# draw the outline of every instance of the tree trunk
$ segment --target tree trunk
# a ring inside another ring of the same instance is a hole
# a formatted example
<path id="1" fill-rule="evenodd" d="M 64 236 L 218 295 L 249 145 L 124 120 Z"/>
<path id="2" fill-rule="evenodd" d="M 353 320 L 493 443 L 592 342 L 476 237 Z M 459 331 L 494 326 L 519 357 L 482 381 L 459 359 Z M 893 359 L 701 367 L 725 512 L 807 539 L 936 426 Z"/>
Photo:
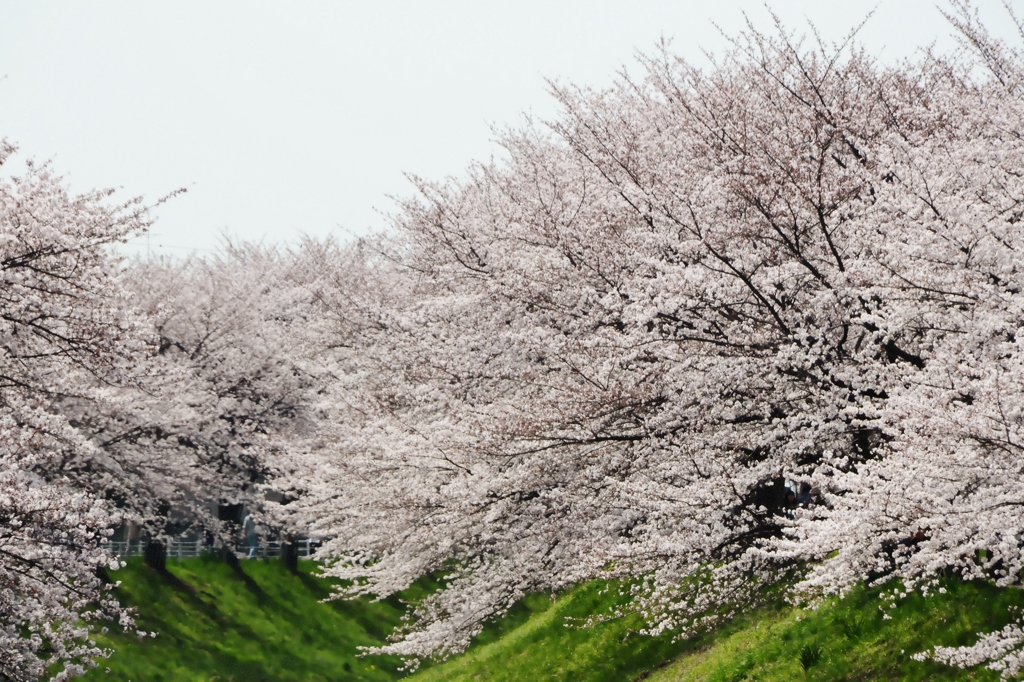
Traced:
<path id="1" fill-rule="evenodd" d="M 234 551 L 229 546 L 225 545 L 220 548 L 220 558 L 233 569 L 240 570 L 240 563 L 238 558 Z"/>
<path id="2" fill-rule="evenodd" d="M 297 573 L 298 571 L 298 546 L 291 542 L 282 542 L 281 549 L 281 561 L 290 572 Z"/>
<path id="3" fill-rule="evenodd" d="M 151 539 L 147 542 L 144 552 L 144 563 L 155 570 L 162 572 L 166 570 L 165 561 L 166 563 L 166 545 L 162 542 Z"/>

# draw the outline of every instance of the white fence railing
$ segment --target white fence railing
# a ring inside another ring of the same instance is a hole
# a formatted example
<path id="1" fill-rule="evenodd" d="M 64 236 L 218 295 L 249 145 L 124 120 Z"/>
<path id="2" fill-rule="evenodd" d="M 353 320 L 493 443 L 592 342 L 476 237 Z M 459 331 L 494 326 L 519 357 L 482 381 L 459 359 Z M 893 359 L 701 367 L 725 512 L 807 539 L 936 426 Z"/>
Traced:
<path id="1" fill-rule="evenodd" d="M 216 552 L 220 549 L 201 540 L 192 540 L 180 538 L 170 538 L 166 544 L 166 557 L 179 559 L 196 557 L 206 553 Z M 264 541 L 251 546 L 241 543 L 234 546 L 234 552 L 240 558 L 272 558 L 281 556 L 282 541 Z M 109 541 L 105 544 L 113 553 L 122 558 L 140 555 L 144 553 L 147 542 L 143 540 L 127 540 L 125 541 Z M 309 538 L 304 538 L 293 542 L 297 549 L 297 554 L 299 558 L 310 557 L 315 553 L 319 543 Z"/>

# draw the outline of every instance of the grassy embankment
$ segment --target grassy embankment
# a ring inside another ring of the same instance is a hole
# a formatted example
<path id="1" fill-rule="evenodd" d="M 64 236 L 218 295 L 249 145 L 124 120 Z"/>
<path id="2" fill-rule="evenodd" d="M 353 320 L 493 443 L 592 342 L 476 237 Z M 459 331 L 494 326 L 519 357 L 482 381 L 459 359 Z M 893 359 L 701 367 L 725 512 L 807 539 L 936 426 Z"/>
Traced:
<path id="1" fill-rule="evenodd" d="M 214 557 L 168 561 L 165 575 L 144 566 L 138 558 L 130 559 L 126 568 L 110 573 L 112 579 L 121 581 L 119 600 L 136 607 L 138 628 L 159 633 L 155 638 L 143 638 L 114 631 L 96 639 L 116 652 L 88 675 L 87 680 L 150 682 L 230 681 L 239 682 L 270 680 L 278 681 L 393 680 L 402 676 L 398 659 L 383 657 L 357 657 L 357 646 L 378 645 L 399 622 L 404 610 L 397 599 L 376 603 L 362 601 L 319 603 L 328 593 L 328 583 L 308 575 L 313 562 L 302 562 L 300 575 L 289 574 L 278 561 L 244 561 L 240 573 Z"/>
<path id="2" fill-rule="evenodd" d="M 488 628 L 466 654 L 419 671 L 409 682 L 488 680 L 647 680 L 651 682 L 680 682 L 684 680 L 995 680 L 998 676 L 987 670 L 958 671 L 938 664 L 914 662 L 909 656 L 929 644 L 964 644 L 972 642 L 975 632 L 1005 625 L 1009 606 L 1024 607 L 1024 592 L 949 581 L 946 595 L 908 597 L 883 620 L 876 594 L 861 590 L 812 612 L 781 605 L 764 607 L 707 636 L 688 642 L 672 642 L 669 637 L 647 638 L 629 633 L 638 623 L 627 618 L 588 629 L 565 627 L 566 618 L 579 618 L 608 609 L 620 596 L 598 584 L 585 585 L 554 601 L 542 595 L 529 596 L 504 619 Z M 356 657 L 355 646 L 378 644 L 399 621 L 403 610 L 398 600 L 319 603 L 328 588 L 325 582 L 308 576 L 309 565 L 299 577 L 286 573 L 277 562 L 243 562 L 244 575 L 211 558 L 168 563 L 169 575 L 162 576 L 135 562 L 114 576 L 123 581 L 122 598 L 138 607 L 141 628 L 161 632 L 155 639 L 107 635 L 103 641 L 118 651 L 87 678 L 94 680 L 235 680 L 391 680 L 403 677 L 393 657 Z"/>

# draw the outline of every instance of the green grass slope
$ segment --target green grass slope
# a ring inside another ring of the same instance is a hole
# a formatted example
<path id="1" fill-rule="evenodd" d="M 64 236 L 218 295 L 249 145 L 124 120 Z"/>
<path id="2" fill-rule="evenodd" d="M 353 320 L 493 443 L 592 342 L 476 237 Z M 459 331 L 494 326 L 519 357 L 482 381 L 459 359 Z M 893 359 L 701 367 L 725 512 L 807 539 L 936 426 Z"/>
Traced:
<path id="1" fill-rule="evenodd" d="M 167 561 L 168 574 L 157 573 L 133 558 L 124 569 L 111 573 L 111 578 L 123 582 L 117 593 L 122 602 L 138 608 L 137 623 L 142 630 L 158 632 L 156 638 L 142 638 L 113 631 L 96 639 L 116 652 L 87 675 L 88 680 L 151 682 L 200 680 L 225 682 L 363 680 L 383 681 L 401 678 L 398 659 L 378 656 L 357 658 L 357 646 L 380 644 L 401 618 L 403 609 L 396 599 L 372 604 L 367 600 L 319 603 L 328 593 L 329 583 L 308 574 L 315 564 L 303 562 L 298 575 L 290 574 L 278 561 L 243 561 L 239 573 L 215 557 Z"/>
<path id="2" fill-rule="evenodd" d="M 989 585 L 946 581 L 946 594 L 924 598 L 916 594 L 885 610 L 891 619 L 884 620 L 877 591 L 856 590 L 844 599 L 830 602 L 813 611 L 781 605 L 765 606 L 708 635 L 683 643 L 672 643 L 670 638 L 646 638 L 628 634 L 632 622 L 612 621 L 584 631 L 565 628 L 564 617 L 583 617 L 592 611 L 606 610 L 613 598 L 591 585 L 580 588 L 552 604 L 539 604 L 531 616 L 499 638 L 475 647 L 465 654 L 413 676 L 409 682 L 467 682 L 471 680 L 645 680 L 649 682 L 711 682 L 822 680 L 997 680 L 999 675 L 985 669 L 964 671 L 936 663 L 914 661 L 910 655 L 937 643 L 948 646 L 974 643 L 978 631 L 1000 628 L 1007 623 L 1008 607 L 1020 608 L 1024 603 L 1024 591 L 994 588 Z"/>
<path id="3" fill-rule="evenodd" d="M 946 594 L 926 598 L 916 594 L 883 611 L 891 617 L 885 620 L 877 591 L 857 590 L 842 600 L 834 600 L 813 611 L 791 608 L 764 609 L 740 619 L 712 637 L 694 653 L 678 659 L 646 678 L 648 682 L 734 681 L 745 680 L 771 681 L 814 680 L 826 681 L 865 680 L 999 680 L 998 673 L 984 669 L 961 670 L 937 663 L 914 661 L 911 655 L 936 645 L 959 646 L 975 643 L 978 632 L 998 629 L 1008 623 L 1008 608 L 1019 610 L 1024 601 L 1024 593 L 1016 589 L 998 589 L 985 584 L 945 580 Z"/>
<path id="4" fill-rule="evenodd" d="M 1024 608 L 1024 591 L 948 580 L 945 595 L 907 597 L 883 617 L 876 591 L 860 590 L 811 612 L 782 605 L 761 607 L 713 633 L 685 642 L 673 642 L 670 636 L 652 638 L 635 635 L 635 616 L 614 620 L 586 629 L 571 624 L 595 613 L 605 613 L 622 599 L 615 588 L 599 582 L 584 585 L 554 600 L 540 594 L 527 597 L 504 618 L 485 629 L 466 654 L 422 668 L 408 682 L 557 680 L 590 681 L 645 679 L 651 682 L 778 680 L 996 680 L 999 676 L 988 670 L 959 671 L 939 664 L 913 661 L 910 655 L 934 644 L 957 645 L 973 643 L 978 631 L 1002 628 L 1011 608 Z M 116 653 L 88 675 L 88 680 L 185 681 L 395 680 L 404 676 L 398 660 L 385 656 L 357 657 L 357 646 L 380 644 L 404 614 L 399 600 L 320 603 L 330 583 L 308 575 L 314 564 L 304 564 L 299 575 L 289 574 L 278 562 L 244 561 L 240 573 L 214 558 L 168 561 L 168 574 L 158 574 L 135 560 L 112 576 L 122 581 L 119 598 L 137 607 L 140 628 L 160 633 L 154 639 L 111 633 L 99 638 Z M 424 592 L 419 588 L 407 595 L 414 598 Z"/>
<path id="5" fill-rule="evenodd" d="M 579 622 L 593 614 L 604 613 L 622 600 L 614 586 L 598 581 L 577 588 L 555 600 L 542 595 L 532 595 L 516 606 L 506 618 L 485 630 L 467 653 L 416 673 L 409 682 L 450 682 L 468 680 L 516 681 L 525 680 L 567 680 L 578 681 L 629 680 L 691 648 L 692 644 L 672 641 L 671 637 L 643 637 L 632 632 L 642 623 L 635 617 L 616 619 L 588 628 L 579 627 Z"/>

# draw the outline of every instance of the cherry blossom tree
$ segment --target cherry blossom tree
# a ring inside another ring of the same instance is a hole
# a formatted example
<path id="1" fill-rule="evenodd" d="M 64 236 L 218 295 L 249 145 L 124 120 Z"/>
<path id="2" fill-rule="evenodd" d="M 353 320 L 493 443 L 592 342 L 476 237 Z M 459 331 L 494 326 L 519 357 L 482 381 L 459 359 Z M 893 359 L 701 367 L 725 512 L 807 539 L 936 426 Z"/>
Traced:
<path id="1" fill-rule="evenodd" d="M 128 298 L 117 286 L 118 261 L 108 247 L 146 228 L 145 208 L 136 200 L 111 206 L 108 191 L 72 196 L 48 166 L 29 163 L 21 176 L 0 178 L 0 336 L 3 350 L 0 366 L 0 566 L 0 677 L 26 681 L 43 676 L 52 665 L 58 670 L 54 679 L 64 679 L 81 671 L 101 652 L 89 638 L 88 621 L 110 617 L 128 628 L 132 618 L 110 598 L 96 571 L 115 560 L 98 545 L 116 519 L 115 509 L 89 491 L 73 486 L 61 471 L 65 462 L 88 459 L 100 466 L 105 461 L 100 449 L 63 413 L 64 402 L 89 399 L 99 387 L 124 383 L 131 377 L 134 356 L 144 347 Z M 12 144 L 0 143 L 0 164 L 14 152 Z"/>
<path id="2" fill-rule="evenodd" d="M 776 38 L 751 29 L 710 69 L 699 69 L 664 51 L 643 61 L 644 75 L 602 91 L 554 86 L 563 114 L 553 123 L 506 132 L 507 161 L 474 167 L 463 181 L 419 182 L 421 197 L 403 205 L 393 237 L 365 241 L 323 268 L 321 303 L 337 375 L 334 451 L 320 452 L 317 478 L 299 504 L 319 531 L 334 537 L 330 574 L 354 581 L 347 593 L 391 594 L 431 570 L 447 575 L 446 587 L 420 604 L 410 628 L 384 650 L 412 657 L 460 652 L 488 617 L 501 613 L 528 591 L 561 588 L 592 577 L 638 576 L 634 606 L 648 617 L 649 631 L 694 632 L 756 602 L 765 586 L 795 578 L 794 595 L 810 598 L 896 578 L 926 591 L 940 569 L 1015 585 L 1021 570 L 1019 365 L 1022 129 L 1019 55 L 987 37 L 965 4 L 954 4 L 954 22 L 974 49 L 948 58 L 926 52 L 907 62 L 884 66 L 853 45 L 805 44 L 779 29 Z M 787 500 L 785 480 L 814 492 L 799 505 Z"/>
<path id="3" fill-rule="evenodd" d="M 245 504 L 252 509 L 259 508 L 267 485 L 280 467 L 287 467 L 287 454 L 302 445 L 316 425 L 308 406 L 318 384 L 302 365 L 305 333 L 311 308 L 311 296 L 302 286 L 287 279 L 291 264 L 287 256 L 255 247 L 229 245 L 222 257 L 166 263 L 139 262 L 127 272 L 128 284 L 160 343 L 145 376 L 118 424 L 111 428 L 104 447 L 120 460 L 142 463 L 143 479 L 127 487 L 150 486 L 146 507 L 133 510 L 137 518 L 156 537 L 166 532 L 170 513 L 193 520 L 198 527 L 218 532 L 226 529 L 208 512 L 219 504 Z M 161 471 L 166 472 L 159 491 L 155 487 Z M 156 460 L 176 464 L 160 466 L 145 464 Z"/>
<path id="4" fill-rule="evenodd" d="M 229 247 L 221 258 L 166 264 L 139 262 L 127 268 L 109 246 L 147 229 L 146 207 L 138 200 L 110 206 L 107 191 L 73 197 L 48 167 L 29 163 L 27 174 L 0 181 L 0 274 L 4 279 L 0 301 L 0 333 L 4 340 L 0 392 L 0 433 L 4 439 L 0 479 L 0 678 L 30 681 L 57 670 L 56 679 L 73 676 L 104 654 L 89 638 L 91 620 L 114 621 L 131 628 L 131 616 L 110 597 L 101 568 L 120 564 L 101 545 L 114 526 L 129 520 L 145 526 L 154 546 L 184 522 L 229 537 L 231 533 L 210 510 L 220 503 L 245 503 L 256 510 L 275 471 L 289 470 L 288 453 L 303 448 L 315 429 L 314 397 L 320 385 L 298 360 L 316 355 L 307 351 L 313 295 L 293 274 L 290 257 L 252 247 Z"/>

